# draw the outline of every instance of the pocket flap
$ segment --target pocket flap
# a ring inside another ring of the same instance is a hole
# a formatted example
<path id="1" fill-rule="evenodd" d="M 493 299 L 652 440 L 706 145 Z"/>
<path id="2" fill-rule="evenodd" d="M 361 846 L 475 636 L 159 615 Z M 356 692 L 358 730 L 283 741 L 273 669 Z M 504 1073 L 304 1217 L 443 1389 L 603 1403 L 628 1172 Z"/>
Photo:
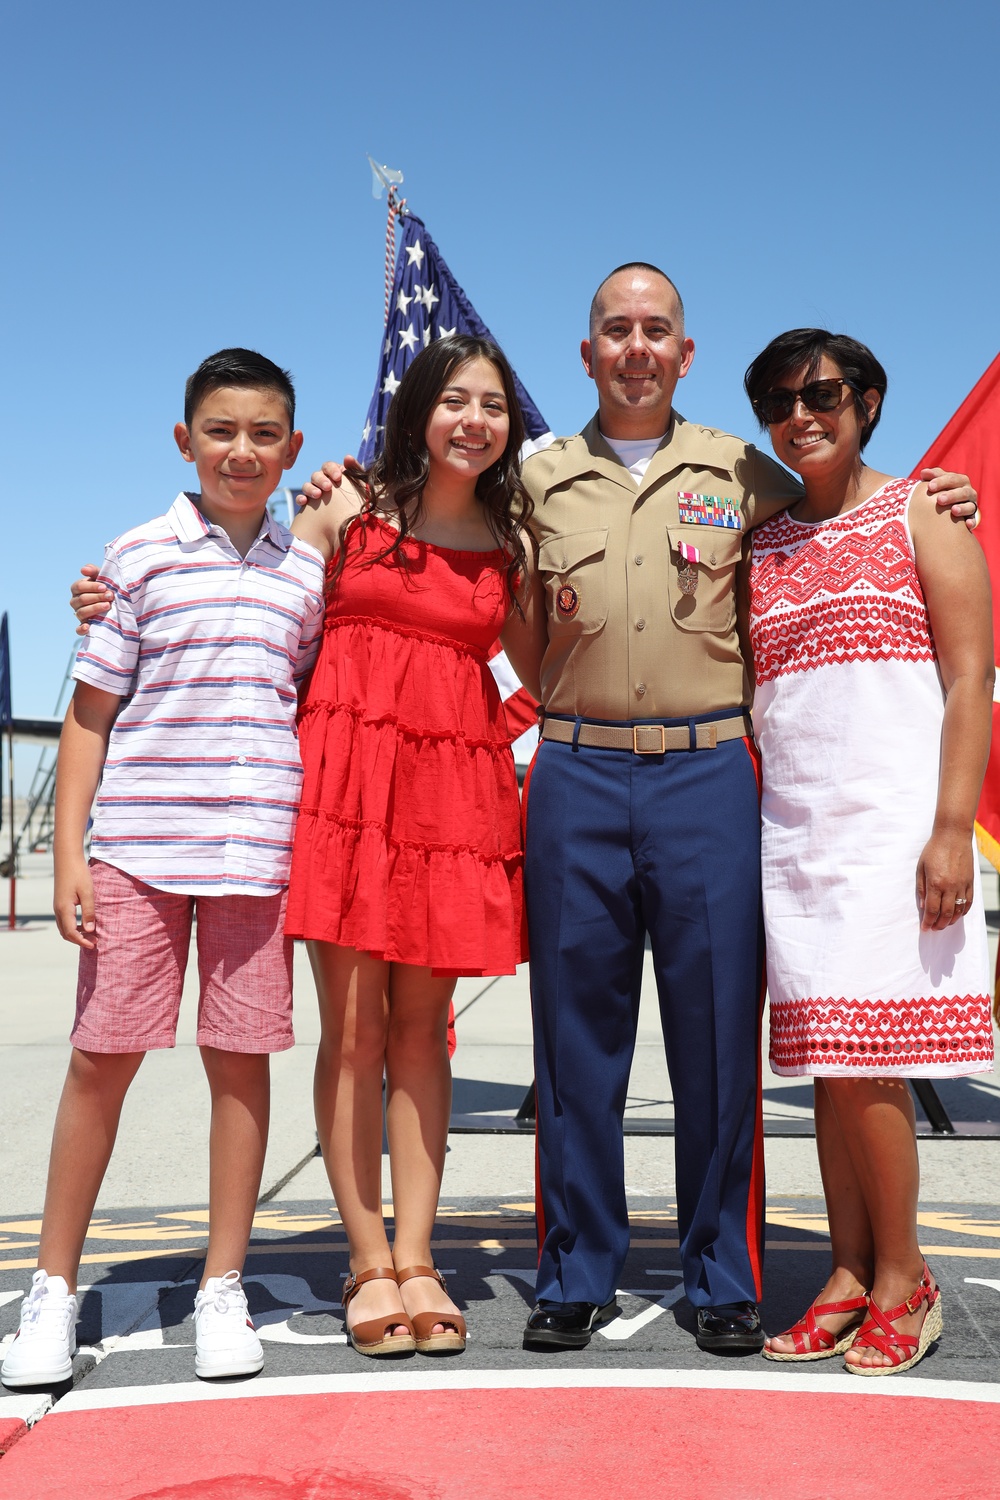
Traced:
<path id="1" fill-rule="evenodd" d="M 742 532 L 726 528 L 703 525 L 686 525 L 668 526 L 667 531 L 671 553 L 676 555 L 679 543 L 689 544 L 698 550 L 701 565 L 710 570 L 733 569 L 740 559 L 744 537 Z"/>
<path id="2" fill-rule="evenodd" d="M 608 528 L 604 527 L 553 536 L 542 542 L 539 547 L 538 562 L 539 569 L 544 572 L 564 573 L 572 569 L 585 559 L 603 552 L 606 548 Z"/>

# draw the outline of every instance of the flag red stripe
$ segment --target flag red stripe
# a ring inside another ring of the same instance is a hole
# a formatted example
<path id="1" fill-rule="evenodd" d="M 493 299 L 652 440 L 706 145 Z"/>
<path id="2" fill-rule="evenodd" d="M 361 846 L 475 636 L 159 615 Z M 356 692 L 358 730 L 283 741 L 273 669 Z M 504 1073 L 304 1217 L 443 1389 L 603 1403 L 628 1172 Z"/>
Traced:
<path id="1" fill-rule="evenodd" d="M 996 357 L 911 473 L 916 478 L 923 468 L 936 467 L 968 474 L 980 497 L 981 523 L 976 534 L 986 556 L 992 581 L 995 660 L 1000 662 L 1000 478 L 1000 355 Z M 1000 729 L 997 722 L 998 710 L 995 705 L 992 749 L 977 816 L 981 851 L 1000 866 Z"/>

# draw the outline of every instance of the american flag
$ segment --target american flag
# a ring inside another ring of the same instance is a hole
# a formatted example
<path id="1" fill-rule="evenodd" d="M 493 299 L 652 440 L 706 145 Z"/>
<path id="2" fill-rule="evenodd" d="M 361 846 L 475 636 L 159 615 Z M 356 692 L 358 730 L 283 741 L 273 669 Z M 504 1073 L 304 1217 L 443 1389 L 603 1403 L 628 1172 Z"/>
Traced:
<path id="1" fill-rule="evenodd" d="M 381 446 L 386 411 L 405 371 L 418 352 L 434 339 L 457 333 L 488 338 L 492 336 L 448 268 L 421 220 L 404 209 L 401 214 L 402 238 L 397 258 L 376 383 L 369 407 L 358 456 L 362 464 L 369 465 Z M 528 440 L 524 453 L 546 446 L 553 437 L 533 401 L 515 374 L 515 382 Z"/>
<path id="2" fill-rule="evenodd" d="M 455 279 L 421 220 L 404 208 L 398 213 L 402 231 L 377 375 L 358 454 L 361 464 L 369 464 L 381 448 L 386 412 L 406 368 L 430 340 L 458 333 L 492 339 L 490 332 Z M 522 688 L 498 642 L 489 663 L 502 695 L 516 762 L 527 766 L 537 742 L 537 710 L 533 698 Z M 516 387 L 527 436 L 521 457 L 549 445 L 553 434 L 515 373 Z"/>

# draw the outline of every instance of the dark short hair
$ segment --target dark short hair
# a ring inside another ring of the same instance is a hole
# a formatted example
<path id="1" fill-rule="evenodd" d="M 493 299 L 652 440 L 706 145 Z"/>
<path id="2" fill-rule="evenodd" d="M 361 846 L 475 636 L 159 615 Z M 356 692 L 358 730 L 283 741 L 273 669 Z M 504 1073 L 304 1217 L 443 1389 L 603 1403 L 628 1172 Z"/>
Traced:
<path id="1" fill-rule="evenodd" d="M 611 278 L 625 271 L 640 270 L 651 272 L 666 280 L 675 292 L 682 319 L 684 318 L 684 306 L 682 297 L 675 283 L 662 269 L 651 263 L 639 261 L 634 261 L 620 265 L 607 274 L 597 288 L 592 299 L 589 317 L 589 324 L 591 331 L 594 326 L 597 305 L 603 288 Z"/>
<path id="2" fill-rule="evenodd" d="M 849 336 L 815 328 L 802 328 L 788 331 L 776 337 L 752 362 L 745 373 L 744 386 L 761 428 L 767 425 L 757 413 L 757 400 L 766 393 L 777 388 L 797 371 L 805 367 L 807 381 L 814 378 L 824 355 L 833 361 L 852 388 L 855 408 L 863 428 L 860 449 L 864 449 L 878 424 L 887 387 L 887 376 L 883 367 L 868 347 Z M 871 388 L 878 392 L 881 401 L 871 418 L 862 394 Z"/>
<path id="3" fill-rule="evenodd" d="M 407 506 L 414 500 L 419 514 L 420 498 L 430 470 L 425 437 L 427 424 L 438 399 L 460 367 L 479 357 L 493 364 L 499 375 L 508 412 L 509 433 L 503 454 L 477 478 L 475 493 L 483 508 L 484 518 L 497 543 L 507 554 L 506 576 L 510 595 L 520 613 L 516 591 L 528 568 L 522 531 L 534 508 L 520 476 L 520 451 L 525 439 L 524 423 L 512 369 L 500 347 L 490 339 L 464 335 L 452 335 L 432 341 L 407 367 L 387 411 L 383 446 L 368 470 L 352 476 L 362 488 L 367 485 L 369 507 L 394 510 L 399 530 L 393 543 L 373 560 L 378 562 L 397 552 L 412 528 Z M 348 520 L 341 529 L 338 564 L 330 580 L 335 583 L 347 555 L 346 536 L 354 521 Z"/>
<path id="4" fill-rule="evenodd" d="M 280 395 L 287 409 L 290 427 L 294 427 L 295 405 L 295 393 L 290 373 L 255 351 L 242 348 L 228 348 L 208 356 L 188 379 L 185 388 L 184 421 L 189 427 L 197 408 L 209 392 L 224 387 L 249 388 L 273 391 Z"/>

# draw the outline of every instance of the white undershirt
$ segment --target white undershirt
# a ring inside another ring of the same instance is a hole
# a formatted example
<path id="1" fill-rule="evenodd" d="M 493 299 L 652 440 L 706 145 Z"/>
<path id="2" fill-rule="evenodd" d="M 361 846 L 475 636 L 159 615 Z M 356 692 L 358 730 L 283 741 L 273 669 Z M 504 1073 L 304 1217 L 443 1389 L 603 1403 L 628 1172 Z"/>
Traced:
<path id="1" fill-rule="evenodd" d="M 662 442 L 664 435 L 650 439 L 630 440 L 613 439 L 602 434 L 606 443 L 613 450 L 636 481 L 637 486 L 641 484 L 653 455 Z"/>

